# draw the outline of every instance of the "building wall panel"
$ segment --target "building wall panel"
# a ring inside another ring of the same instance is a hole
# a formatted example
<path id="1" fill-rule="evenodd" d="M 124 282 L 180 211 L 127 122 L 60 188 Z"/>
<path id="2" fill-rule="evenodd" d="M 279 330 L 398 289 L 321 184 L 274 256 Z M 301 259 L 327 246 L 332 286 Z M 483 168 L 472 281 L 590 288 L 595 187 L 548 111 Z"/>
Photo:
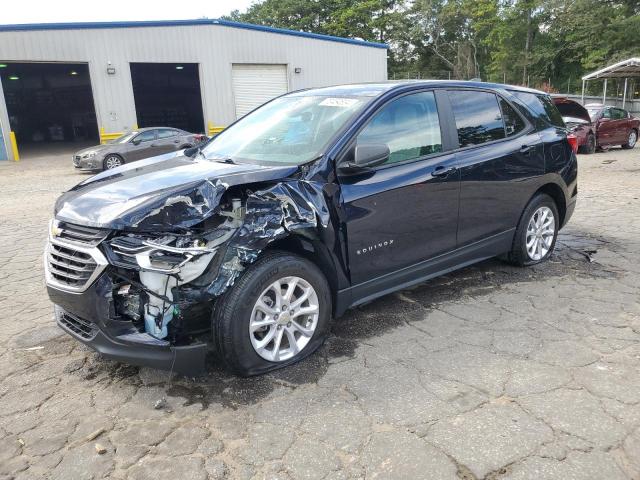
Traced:
<path id="1" fill-rule="evenodd" d="M 199 63 L 205 123 L 211 122 L 217 125 L 227 125 L 235 120 L 231 69 L 233 63 L 287 64 L 290 90 L 336 84 L 386 80 L 386 49 L 217 25 L 189 25 L 122 28 L 9 31 L 0 31 L 0 61 L 86 62 L 89 66 L 98 124 L 108 132 L 121 132 L 135 127 L 136 119 L 129 62 Z M 115 75 L 106 74 L 109 64 L 117 69 Z M 301 73 L 295 75 L 294 68 L 301 68 Z"/>

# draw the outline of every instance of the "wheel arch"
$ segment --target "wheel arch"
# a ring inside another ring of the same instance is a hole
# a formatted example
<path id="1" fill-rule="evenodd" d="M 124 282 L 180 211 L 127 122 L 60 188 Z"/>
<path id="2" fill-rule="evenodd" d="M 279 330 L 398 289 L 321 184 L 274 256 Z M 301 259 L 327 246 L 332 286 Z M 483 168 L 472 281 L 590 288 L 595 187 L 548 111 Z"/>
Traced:
<path id="1" fill-rule="evenodd" d="M 310 238 L 297 234 L 291 234 L 284 238 L 272 242 L 263 250 L 262 254 L 275 251 L 282 251 L 298 255 L 314 263 L 321 271 L 325 277 L 329 285 L 332 302 L 332 308 L 335 314 L 336 306 L 337 294 L 339 287 L 338 273 L 332 259 L 331 255 L 321 243 L 319 239 Z"/>
<path id="2" fill-rule="evenodd" d="M 559 185 L 555 183 L 550 182 L 541 186 L 531 197 L 529 201 L 537 195 L 541 193 L 549 195 L 554 201 L 558 210 L 560 217 L 559 221 L 559 225 L 564 225 L 565 217 L 566 217 L 567 205 L 565 195 L 563 189 Z"/>

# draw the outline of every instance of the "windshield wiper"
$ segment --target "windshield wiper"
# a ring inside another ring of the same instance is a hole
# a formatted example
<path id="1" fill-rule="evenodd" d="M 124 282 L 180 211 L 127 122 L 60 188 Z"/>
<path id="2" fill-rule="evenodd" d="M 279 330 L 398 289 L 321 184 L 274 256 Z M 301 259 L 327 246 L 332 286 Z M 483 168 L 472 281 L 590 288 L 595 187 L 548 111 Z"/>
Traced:
<path id="1" fill-rule="evenodd" d="M 232 164 L 236 164 L 236 163 L 232 158 L 228 157 L 222 157 L 218 158 L 214 158 L 210 159 L 220 163 Z"/>

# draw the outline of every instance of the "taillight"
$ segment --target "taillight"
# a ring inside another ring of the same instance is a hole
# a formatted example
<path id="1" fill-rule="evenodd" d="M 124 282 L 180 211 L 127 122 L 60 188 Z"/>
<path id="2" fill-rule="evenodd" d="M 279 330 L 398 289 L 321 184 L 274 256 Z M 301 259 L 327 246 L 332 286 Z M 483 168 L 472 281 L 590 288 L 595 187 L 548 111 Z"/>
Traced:
<path id="1" fill-rule="evenodd" d="M 578 139 L 575 135 L 571 134 L 568 134 L 567 137 L 568 142 L 572 149 L 574 153 L 577 153 L 578 149 Z"/>

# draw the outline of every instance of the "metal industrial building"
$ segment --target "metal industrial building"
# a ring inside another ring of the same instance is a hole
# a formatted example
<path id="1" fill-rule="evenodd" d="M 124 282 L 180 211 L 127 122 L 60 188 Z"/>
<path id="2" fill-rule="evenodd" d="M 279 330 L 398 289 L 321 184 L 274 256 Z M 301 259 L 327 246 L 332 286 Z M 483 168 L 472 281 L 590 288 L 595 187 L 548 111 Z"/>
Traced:
<path id="1" fill-rule="evenodd" d="M 197 132 L 214 133 L 270 98 L 292 90 L 335 84 L 387 80 L 387 46 L 382 44 L 213 19 L 200 20 L 16 25 L 0 25 L 0 160 L 13 159 L 18 151 L 23 156 L 32 149 L 65 146 L 72 150 L 77 146 L 105 141 L 132 129 L 148 126 L 171 126 Z"/>

